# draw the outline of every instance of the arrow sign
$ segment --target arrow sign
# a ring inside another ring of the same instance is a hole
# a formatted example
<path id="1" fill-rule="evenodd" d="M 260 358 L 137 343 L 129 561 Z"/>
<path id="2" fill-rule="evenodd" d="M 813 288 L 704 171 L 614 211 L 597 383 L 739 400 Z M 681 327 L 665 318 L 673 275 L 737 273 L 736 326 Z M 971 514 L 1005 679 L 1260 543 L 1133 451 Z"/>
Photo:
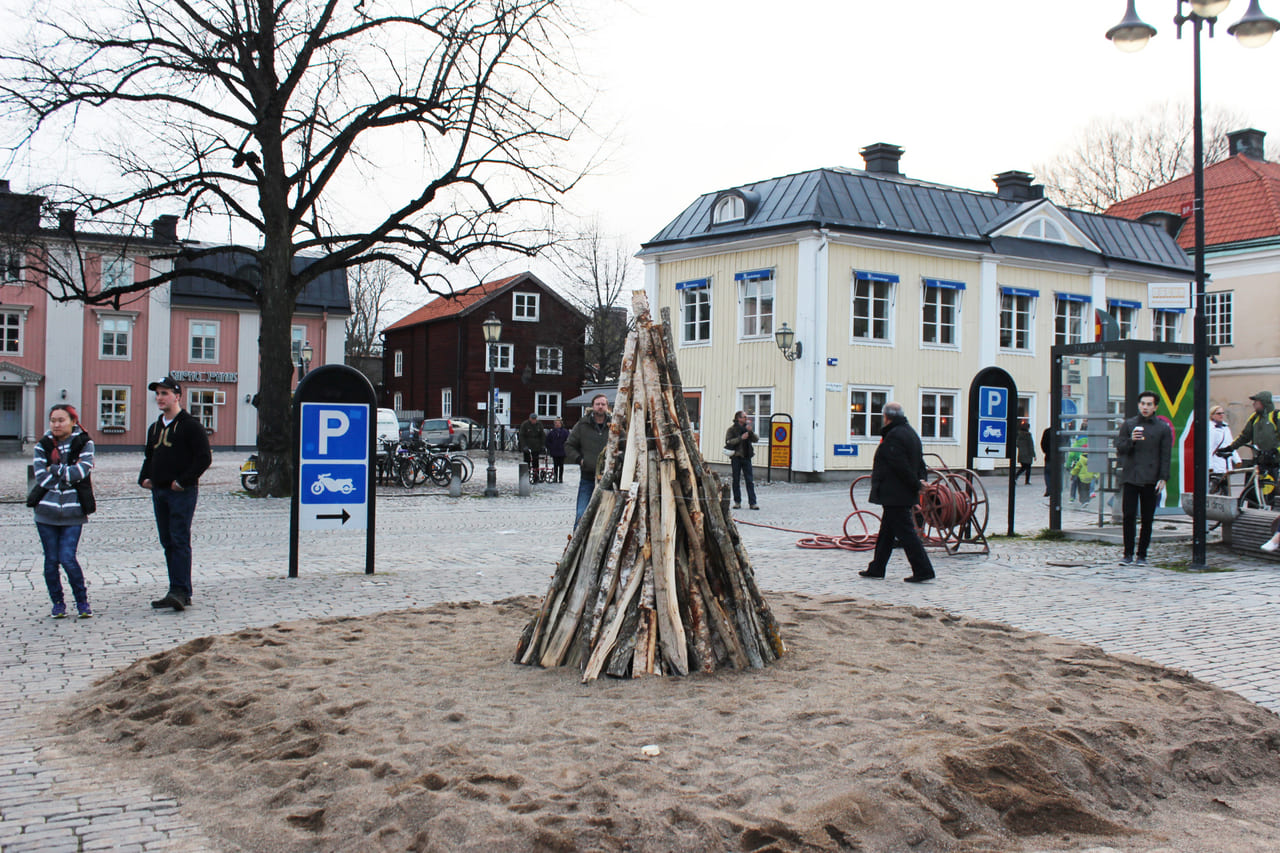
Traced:
<path id="1" fill-rule="evenodd" d="M 984 454 L 991 455 L 999 455 L 1004 452 L 1001 448 L 994 446 L 986 446 L 983 450 Z"/>
<path id="2" fill-rule="evenodd" d="M 316 520 L 336 520 L 340 519 L 341 523 L 345 524 L 351 517 L 347 510 L 344 508 L 340 514 L 318 514 L 315 516 Z"/>

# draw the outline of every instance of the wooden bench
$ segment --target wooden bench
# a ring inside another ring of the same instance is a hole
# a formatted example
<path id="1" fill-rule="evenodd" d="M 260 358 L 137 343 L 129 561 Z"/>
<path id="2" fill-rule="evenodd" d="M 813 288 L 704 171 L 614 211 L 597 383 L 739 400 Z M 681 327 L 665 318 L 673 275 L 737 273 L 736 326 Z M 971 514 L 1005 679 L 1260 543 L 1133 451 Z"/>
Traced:
<path id="1" fill-rule="evenodd" d="M 1259 546 L 1271 538 L 1275 521 L 1278 516 L 1277 512 L 1255 509 L 1245 509 L 1231 522 L 1230 547 L 1234 550 L 1280 563 L 1280 550 L 1270 553 L 1262 551 Z"/>

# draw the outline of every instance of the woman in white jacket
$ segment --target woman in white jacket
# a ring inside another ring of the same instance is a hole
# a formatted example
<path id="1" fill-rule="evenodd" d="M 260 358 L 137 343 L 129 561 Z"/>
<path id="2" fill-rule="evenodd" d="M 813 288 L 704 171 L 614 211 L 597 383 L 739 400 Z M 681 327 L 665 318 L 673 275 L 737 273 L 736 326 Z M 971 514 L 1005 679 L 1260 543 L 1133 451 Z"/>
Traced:
<path id="1" fill-rule="evenodd" d="M 1210 475 L 1224 475 L 1241 462 L 1238 453 L 1233 452 L 1229 459 L 1218 456 L 1216 451 L 1231 444 L 1233 440 L 1231 430 L 1225 422 L 1225 413 L 1222 406 L 1214 406 L 1210 411 L 1210 427 L 1208 433 L 1208 452 Z M 1227 494 L 1226 480 L 1221 480 L 1221 486 L 1211 491 L 1216 493 Z"/>

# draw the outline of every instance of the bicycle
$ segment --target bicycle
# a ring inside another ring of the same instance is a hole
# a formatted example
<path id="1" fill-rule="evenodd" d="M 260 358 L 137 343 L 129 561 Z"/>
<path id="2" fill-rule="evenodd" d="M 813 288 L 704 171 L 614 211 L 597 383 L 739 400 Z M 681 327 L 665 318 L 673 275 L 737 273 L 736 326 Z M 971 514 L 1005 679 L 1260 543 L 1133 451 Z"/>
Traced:
<path id="1" fill-rule="evenodd" d="M 1252 509 L 1275 509 L 1280 508 L 1279 496 L 1276 491 L 1276 469 L 1271 466 L 1256 465 L 1251 467 L 1242 491 L 1237 500 L 1237 510 Z"/>

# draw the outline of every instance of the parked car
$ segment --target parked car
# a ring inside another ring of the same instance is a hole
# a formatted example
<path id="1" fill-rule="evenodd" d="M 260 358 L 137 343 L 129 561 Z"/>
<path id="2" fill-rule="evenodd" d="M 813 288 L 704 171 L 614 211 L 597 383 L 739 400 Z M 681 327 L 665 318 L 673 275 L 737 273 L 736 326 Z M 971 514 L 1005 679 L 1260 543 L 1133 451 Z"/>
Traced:
<path id="1" fill-rule="evenodd" d="M 420 427 L 420 435 L 423 442 L 432 446 L 441 446 L 451 449 L 466 449 L 460 447 L 461 436 L 456 433 L 450 419 L 442 418 L 427 418 L 422 421 Z"/>
<path id="2" fill-rule="evenodd" d="M 392 442 L 396 441 L 400 434 L 399 426 L 394 410 L 380 407 L 377 411 L 377 419 L 376 434 L 379 442 L 388 441 Z"/>
<path id="3" fill-rule="evenodd" d="M 467 417 L 451 417 L 454 432 L 460 449 L 465 450 L 484 445 L 485 425 Z"/>

